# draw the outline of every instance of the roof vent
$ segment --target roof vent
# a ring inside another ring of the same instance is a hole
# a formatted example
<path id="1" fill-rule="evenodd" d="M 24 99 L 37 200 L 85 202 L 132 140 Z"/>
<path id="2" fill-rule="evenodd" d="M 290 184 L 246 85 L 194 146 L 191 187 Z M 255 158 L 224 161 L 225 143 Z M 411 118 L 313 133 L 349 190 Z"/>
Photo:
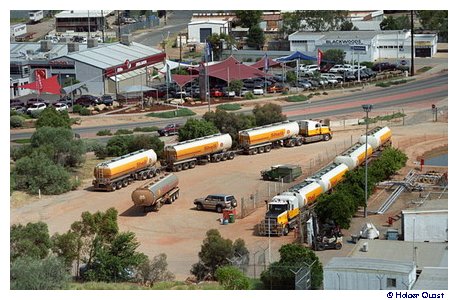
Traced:
<path id="1" fill-rule="evenodd" d="M 94 48 L 98 46 L 98 40 L 94 38 L 89 38 L 87 41 L 87 47 L 90 48 Z"/>
<path id="2" fill-rule="evenodd" d="M 121 44 L 123 44 L 129 46 L 132 42 L 132 36 L 129 34 L 125 34 L 121 35 Z"/>
<path id="3" fill-rule="evenodd" d="M 41 45 L 40 50 L 42 52 L 47 52 L 51 50 L 52 48 L 52 42 L 49 40 L 41 40 L 40 43 L 40 47 Z"/>
<path id="4" fill-rule="evenodd" d="M 68 53 L 77 52 L 79 51 L 79 43 L 72 42 L 67 44 Z"/>

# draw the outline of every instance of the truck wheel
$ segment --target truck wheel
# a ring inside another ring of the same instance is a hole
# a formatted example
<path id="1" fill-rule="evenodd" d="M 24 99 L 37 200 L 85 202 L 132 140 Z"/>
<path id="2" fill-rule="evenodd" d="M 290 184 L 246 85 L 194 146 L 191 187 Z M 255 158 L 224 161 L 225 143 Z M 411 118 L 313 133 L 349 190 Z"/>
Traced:
<path id="1" fill-rule="evenodd" d="M 183 163 L 183 170 L 187 170 L 189 168 L 189 164 L 187 163 Z"/>
<path id="2" fill-rule="evenodd" d="M 191 169 L 195 167 L 196 163 L 193 161 L 192 160 L 189 164 L 189 168 Z"/>
<path id="3" fill-rule="evenodd" d="M 124 179 L 122 182 L 122 186 L 125 187 L 129 186 L 127 185 L 129 184 L 127 179 Z"/>
<path id="4" fill-rule="evenodd" d="M 263 153 L 264 153 L 265 149 L 264 147 L 260 147 L 259 146 L 258 151 L 260 154 Z"/>
<path id="5" fill-rule="evenodd" d="M 254 156 L 255 155 L 258 153 L 258 148 L 254 148 L 252 151 Z"/>
<path id="6" fill-rule="evenodd" d="M 271 151 L 271 147 L 272 146 L 268 145 L 266 146 L 265 147 L 265 152 L 270 152 Z"/>
<path id="7" fill-rule="evenodd" d="M 178 164 L 177 166 L 176 164 L 176 169 L 178 172 L 182 170 L 182 164 Z"/>
<path id="8" fill-rule="evenodd" d="M 222 212 L 222 208 L 219 204 L 216 208 L 216 210 L 219 214 L 220 213 Z"/>
<path id="9" fill-rule="evenodd" d="M 154 173 L 154 176 L 158 176 L 160 173 L 160 169 L 156 169 Z"/>
<path id="10" fill-rule="evenodd" d="M 335 248 L 336 250 L 340 250 L 342 248 L 342 244 L 339 242 L 335 244 Z"/>
<path id="11" fill-rule="evenodd" d="M 296 146 L 301 146 L 302 144 L 302 139 L 297 139 L 296 142 Z"/>
<path id="12" fill-rule="evenodd" d="M 228 158 L 230 160 L 234 159 L 235 155 L 234 152 L 230 152 Z"/>
<path id="13" fill-rule="evenodd" d="M 173 200 L 172 199 L 173 195 L 172 195 L 168 197 L 165 201 L 166 204 L 172 204 Z"/>
<path id="14" fill-rule="evenodd" d="M 149 179 L 154 177 L 155 174 L 154 170 L 150 170 L 147 175 L 147 176 Z"/>
<path id="15" fill-rule="evenodd" d="M 146 172 L 142 172 L 141 174 L 141 178 L 142 180 L 146 180 L 148 177 L 148 173 Z"/>
<path id="16" fill-rule="evenodd" d="M 116 183 L 112 183 L 111 186 L 111 190 L 109 191 L 113 191 L 116 190 Z"/>
<path id="17" fill-rule="evenodd" d="M 222 157 L 222 156 L 218 154 L 216 155 L 215 156 L 215 160 L 216 162 L 220 162 Z"/>
<path id="18" fill-rule="evenodd" d="M 222 160 L 225 161 L 229 158 L 228 157 L 227 153 L 224 153 L 222 156 Z"/>
<path id="19" fill-rule="evenodd" d="M 289 229 L 287 225 L 283 230 L 283 235 L 286 236 L 288 235 L 289 231 Z"/>
<path id="20" fill-rule="evenodd" d="M 117 189 L 121 189 L 123 185 L 121 180 L 116 183 L 116 187 Z"/>
<path id="21" fill-rule="evenodd" d="M 198 209 L 196 210 L 202 210 L 203 209 L 203 205 L 200 203 L 198 203 L 196 208 Z"/>
<path id="22" fill-rule="evenodd" d="M 324 137 L 325 142 L 326 141 L 329 141 L 330 139 L 329 133 L 328 135 L 327 133 Z"/>

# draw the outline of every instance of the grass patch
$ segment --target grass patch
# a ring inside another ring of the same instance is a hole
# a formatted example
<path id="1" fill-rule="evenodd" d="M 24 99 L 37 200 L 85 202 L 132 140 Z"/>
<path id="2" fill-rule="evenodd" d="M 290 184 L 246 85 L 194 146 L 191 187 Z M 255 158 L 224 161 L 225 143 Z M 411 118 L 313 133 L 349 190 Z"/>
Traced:
<path id="1" fill-rule="evenodd" d="M 285 99 L 289 102 L 298 102 L 307 101 L 309 98 L 309 96 L 303 95 L 293 95 L 295 96 L 290 96 Z"/>
<path id="2" fill-rule="evenodd" d="M 220 109 L 228 111 L 233 111 L 241 109 L 241 108 L 240 104 L 222 104 L 217 106 L 217 109 Z"/>
<path id="3" fill-rule="evenodd" d="M 394 119 L 398 119 L 406 116 L 406 114 L 400 112 L 396 112 L 398 113 L 395 113 L 383 116 L 377 116 L 374 118 L 369 118 L 368 121 L 369 124 L 378 122 L 379 121 L 388 121 Z M 366 118 L 364 118 L 365 121 L 361 124 L 366 124 Z"/>
<path id="4" fill-rule="evenodd" d="M 399 79 L 401 80 L 396 80 L 385 82 L 380 82 L 375 84 L 375 86 L 382 87 L 390 87 L 391 85 L 395 85 L 404 84 L 411 81 L 416 80 L 414 79 Z"/>
<path id="5" fill-rule="evenodd" d="M 142 286 L 138 284 L 126 282 L 118 283 L 94 282 L 85 282 L 83 283 L 73 282 L 69 284 L 69 289 L 72 290 L 224 290 L 217 282 L 203 282 L 197 285 L 191 284 L 187 284 L 183 282 L 175 281 L 169 282 L 160 282 L 155 284 L 151 287 Z"/>
<path id="6" fill-rule="evenodd" d="M 423 67 L 418 70 L 417 69 L 417 74 L 420 73 L 422 73 L 432 69 L 432 67 L 430 66 L 427 66 Z"/>
<path id="7" fill-rule="evenodd" d="M 156 113 L 152 113 L 145 115 L 150 117 L 165 118 L 171 118 L 178 117 L 191 116 L 195 115 L 195 113 L 189 109 L 185 108 L 184 108 L 176 110 L 164 112 Z"/>
<path id="8" fill-rule="evenodd" d="M 109 129 L 106 129 L 99 131 L 95 134 L 98 136 L 111 136 L 112 134 L 112 133 Z"/>
<path id="9" fill-rule="evenodd" d="M 135 132 L 154 132 L 158 130 L 159 128 L 155 126 L 150 126 L 152 127 L 137 127 L 132 130 Z"/>
<path id="10" fill-rule="evenodd" d="M 26 144 L 30 143 L 30 139 L 15 139 L 17 140 L 12 140 L 12 142 L 19 144 Z"/>
<path id="11" fill-rule="evenodd" d="M 154 285 L 151 289 L 156 290 L 223 290 L 223 289 L 222 285 L 221 287 L 218 282 L 204 282 L 200 283 L 197 285 L 191 284 L 187 284 L 183 282 L 175 281 L 171 281 L 173 282 L 160 282 Z"/>
<path id="12" fill-rule="evenodd" d="M 133 134 L 133 131 L 132 131 L 128 129 L 119 129 L 113 134 L 117 135 L 132 134 Z"/>

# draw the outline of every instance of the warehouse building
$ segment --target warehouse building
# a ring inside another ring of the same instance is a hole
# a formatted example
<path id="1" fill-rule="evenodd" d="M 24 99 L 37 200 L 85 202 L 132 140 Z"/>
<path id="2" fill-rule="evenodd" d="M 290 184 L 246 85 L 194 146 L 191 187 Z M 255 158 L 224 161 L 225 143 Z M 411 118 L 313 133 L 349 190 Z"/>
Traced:
<path id="1" fill-rule="evenodd" d="M 315 57 L 318 49 L 324 52 L 330 49 L 342 49 L 345 53 L 345 61 L 357 60 L 358 54 L 360 61 L 371 61 L 387 59 L 393 59 L 410 58 L 411 52 L 411 36 L 410 31 L 404 30 L 378 30 L 376 31 L 338 31 L 320 32 L 298 31 L 288 36 L 290 44 L 290 51 L 300 51 L 308 55 Z M 437 52 L 437 34 L 415 34 L 414 38 L 415 50 L 415 57 L 433 57 Z"/>
<path id="2" fill-rule="evenodd" d="M 323 285 L 325 290 L 410 290 L 415 282 L 416 276 L 416 267 L 414 263 L 410 261 L 396 261 L 379 259 L 367 258 L 339 257 L 333 257 L 330 261 L 324 268 L 324 281 Z"/>
<path id="3" fill-rule="evenodd" d="M 67 10 L 59 13 L 55 15 L 55 20 L 56 32 L 66 32 L 70 31 L 75 32 L 93 32 L 100 31 L 104 30 L 106 17 L 115 12 L 112 10 Z"/>
<path id="4" fill-rule="evenodd" d="M 202 21 L 195 21 L 188 24 L 188 43 L 204 43 L 207 38 L 213 34 L 222 34 L 220 33 L 228 34 L 230 30 L 230 22 L 226 20 L 204 20 Z"/>

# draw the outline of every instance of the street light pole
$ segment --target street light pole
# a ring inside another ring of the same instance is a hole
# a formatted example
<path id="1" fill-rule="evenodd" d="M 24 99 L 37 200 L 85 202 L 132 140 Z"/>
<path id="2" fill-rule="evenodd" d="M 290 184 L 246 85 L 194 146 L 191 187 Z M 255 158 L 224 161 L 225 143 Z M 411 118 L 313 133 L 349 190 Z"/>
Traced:
<path id="1" fill-rule="evenodd" d="M 368 169 L 367 171 L 368 164 L 367 157 L 367 153 L 368 143 L 367 145 L 368 137 L 368 124 L 369 118 L 368 120 L 368 115 L 371 110 L 373 106 L 370 104 L 363 104 L 362 107 L 363 109 L 366 113 L 366 118 L 365 123 L 366 123 L 365 152 L 365 201 L 364 214 L 364 218 L 367 218 L 367 214 L 368 196 Z"/>

